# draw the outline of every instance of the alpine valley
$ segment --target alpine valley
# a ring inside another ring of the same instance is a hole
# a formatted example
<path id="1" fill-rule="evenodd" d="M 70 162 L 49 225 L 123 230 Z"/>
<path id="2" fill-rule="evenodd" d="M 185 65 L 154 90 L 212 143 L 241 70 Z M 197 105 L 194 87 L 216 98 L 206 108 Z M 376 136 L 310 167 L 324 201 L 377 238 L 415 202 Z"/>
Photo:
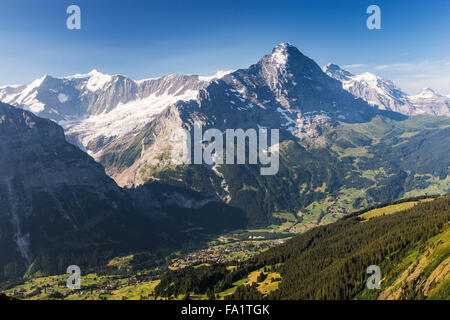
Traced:
<path id="1" fill-rule="evenodd" d="M 448 235 L 450 179 L 450 98 L 427 88 L 415 96 L 408 95 L 390 81 L 369 73 L 355 75 L 331 63 L 322 68 L 291 44 L 282 43 L 247 69 L 217 72 L 214 76 L 174 75 L 137 81 L 122 75 L 106 75 L 98 71 L 59 78 L 46 75 L 28 85 L 13 85 L 0 87 L 0 289 L 17 298 L 131 299 L 159 298 L 238 299 L 329 299 L 450 298 L 450 241 Z M 204 129 L 280 129 L 279 170 L 275 175 L 260 175 L 260 165 L 243 164 L 178 165 L 170 157 L 177 143 L 173 137 L 181 128 L 192 132 L 195 122 L 201 122 Z M 365 265 L 382 264 L 389 271 L 378 294 L 364 290 Z M 84 270 L 83 293 L 65 288 L 66 267 L 76 264 Z M 340 274 L 340 283 L 329 277 Z"/>

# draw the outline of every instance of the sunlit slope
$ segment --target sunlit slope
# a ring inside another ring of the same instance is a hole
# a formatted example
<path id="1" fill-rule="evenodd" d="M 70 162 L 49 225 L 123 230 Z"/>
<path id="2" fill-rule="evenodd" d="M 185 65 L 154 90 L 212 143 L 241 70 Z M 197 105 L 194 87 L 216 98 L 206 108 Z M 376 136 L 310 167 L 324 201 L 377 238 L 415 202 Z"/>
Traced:
<path id="1" fill-rule="evenodd" d="M 205 266 L 197 269 L 191 268 L 169 272 L 162 277 L 161 282 L 155 289 L 156 295 L 167 298 L 179 298 L 187 294 L 198 297 L 213 289 L 219 298 L 236 299 L 290 299 L 310 300 L 333 299 L 449 299 L 450 215 L 450 196 L 446 195 L 433 200 L 427 199 L 414 199 L 356 213 L 329 225 L 317 227 L 261 254 L 232 269 L 222 265 Z M 381 290 L 367 289 L 367 281 L 369 276 L 366 271 L 369 265 L 378 265 L 381 270 Z"/>

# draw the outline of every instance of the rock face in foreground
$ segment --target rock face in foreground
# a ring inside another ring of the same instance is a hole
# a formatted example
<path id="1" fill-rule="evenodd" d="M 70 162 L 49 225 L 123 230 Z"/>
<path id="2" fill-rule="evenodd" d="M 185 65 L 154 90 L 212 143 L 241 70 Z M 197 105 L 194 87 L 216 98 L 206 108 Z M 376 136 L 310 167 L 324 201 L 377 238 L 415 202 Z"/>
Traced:
<path id="1" fill-rule="evenodd" d="M 79 233 L 80 235 L 89 230 L 96 230 L 100 233 L 90 236 L 92 243 L 102 242 L 101 236 L 110 236 L 111 232 L 102 233 L 99 227 L 103 224 L 123 220 L 130 211 L 130 206 L 114 181 L 105 175 L 104 169 L 89 156 L 74 146 L 66 142 L 62 128 L 52 121 L 40 118 L 29 112 L 0 103 L 0 277 L 20 273 L 25 265 L 29 265 L 40 252 L 59 246 L 68 241 L 72 243 L 65 248 L 68 252 L 77 246 L 81 247 L 86 244 L 86 238 L 82 238 L 78 241 L 72 234 Z M 58 238 L 64 239 L 60 244 L 52 241 Z"/>

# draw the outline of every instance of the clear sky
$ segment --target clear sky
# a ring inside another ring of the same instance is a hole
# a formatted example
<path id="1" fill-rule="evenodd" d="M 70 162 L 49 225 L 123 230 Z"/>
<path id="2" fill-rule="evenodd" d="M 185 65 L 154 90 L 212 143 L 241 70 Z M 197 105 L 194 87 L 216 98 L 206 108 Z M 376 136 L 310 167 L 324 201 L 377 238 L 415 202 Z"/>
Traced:
<path id="1" fill-rule="evenodd" d="M 424 87 L 431 87 L 444 94 L 450 94 L 450 0 L 407 1 L 393 0 L 384 1 L 347 0 L 343 1 L 299 0 L 284 1 L 246 0 L 156 0 L 27 0 L 0 0 L 0 85 L 29 82 L 46 74 L 61 76 L 79 73 L 86 73 L 95 68 L 104 73 L 128 75 L 135 79 L 150 78 L 172 73 L 210 75 L 217 71 L 248 67 L 280 42 L 290 42 L 322 66 L 329 62 L 334 62 L 356 73 L 368 71 L 394 81 L 407 92 L 414 94 Z M 366 26 L 366 7 L 376 3 L 381 9 L 381 30 L 369 30 Z M 76 3 L 81 9 L 81 30 L 66 29 L 67 7 Z"/>

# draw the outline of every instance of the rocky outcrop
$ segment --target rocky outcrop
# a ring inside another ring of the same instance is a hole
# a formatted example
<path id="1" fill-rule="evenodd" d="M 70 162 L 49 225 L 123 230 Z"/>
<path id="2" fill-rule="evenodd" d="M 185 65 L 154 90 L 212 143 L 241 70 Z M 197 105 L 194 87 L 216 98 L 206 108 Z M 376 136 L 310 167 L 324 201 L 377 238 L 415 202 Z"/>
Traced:
<path id="1" fill-rule="evenodd" d="M 18 273 L 23 266 L 30 264 L 39 253 L 46 249 L 52 239 L 61 238 L 69 238 L 69 234 L 96 228 L 107 221 L 124 219 L 131 211 L 125 196 L 113 180 L 106 175 L 102 166 L 76 147 L 66 142 L 62 128 L 52 121 L 39 118 L 30 112 L 0 103 L 0 252 L 0 273 Z M 76 239 L 70 239 L 76 248 Z M 79 244 L 85 243 L 86 239 L 80 239 Z M 65 248 L 70 251 L 71 247 Z"/>

